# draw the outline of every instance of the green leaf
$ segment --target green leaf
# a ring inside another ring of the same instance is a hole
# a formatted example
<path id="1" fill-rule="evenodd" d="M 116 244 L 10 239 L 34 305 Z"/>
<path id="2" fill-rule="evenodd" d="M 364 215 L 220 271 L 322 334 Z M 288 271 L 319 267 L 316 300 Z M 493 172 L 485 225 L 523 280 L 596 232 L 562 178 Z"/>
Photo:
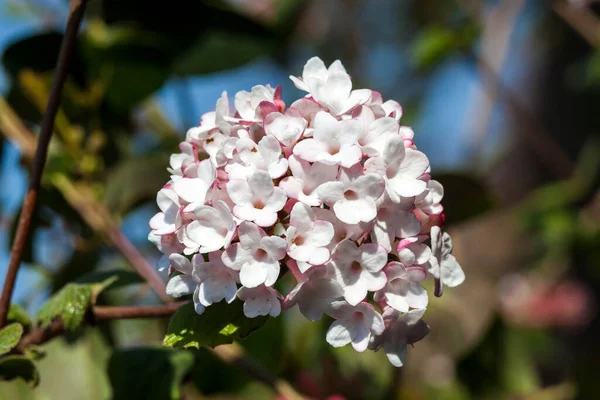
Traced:
<path id="1" fill-rule="evenodd" d="M 113 390 L 113 400 L 138 398 L 148 400 L 154 399 L 158 400 L 169 399 L 177 400 L 182 398 L 180 387 L 183 379 L 193 367 L 195 358 L 192 352 L 161 348 L 143 348 L 139 349 L 120 350 L 113 353 L 108 366 L 108 374 Z"/>
<path id="2" fill-rule="evenodd" d="M 17 78 L 19 73 L 26 69 L 36 72 L 45 72 L 54 70 L 57 58 L 62 40 L 63 34 L 58 32 L 47 32 L 45 33 L 29 36 L 13 43 L 4 51 L 2 58 L 2 63 L 11 77 Z M 77 83 L 81 85 L 85 82 L 83 62 L 76 51 L 70 63 L 69 72 L 70 77 L 74 78 Z"/>
<path id="3" fill-rule="evenodd" d="M 11 304 L 9 310 L 7 318 L 7 322 L 16 322 L 20 323 L 23 327 L 27 327 L 32 324 L 29 315 L 22 307 L 17 304 Z"/>
<path id="4" fill-rule="evenodd" d="M 8 356 L 0 359 L 0 380 L 12 380 L 17 378 L 21 378 L 27 382 L 32 386 L 36 386 L 39 382 L 39 375 L 36 367 L 32 360 L 25 356 L 16 355 L 14 356 Z"/>
<path id="5" fill-rule="evenodd" d="M 250 319 L 243 314 L 243 306 L 241 301 L 237 300 L 232 303 L 221 302 L 207 307 L 203 314 L 199 315 L 195 312 L 193 304 L 188 304 L 181 307 L 172 317 L 163 342 L 164 346 L 187 348 L 205 346 L 214 347 L 219 345 L 231 343 L 236 339 L 242 339 L 263 326 L 268 319 L 267 315 Z"/>
<path id="6" fill-rule="evenodd" d="M 17 345 L 23 333 L 23 328 L 21 324 L 17 323 L 12 323 L 3 328 L 0 332 L 0 355 L 8 353 L 9 351 Z"/>
<path id="7" fill-rule="evenodd" d="M 76 331 L 82 323 L 85 315 L 88 309 L 91 305 L 92 295 L 92 286 L 72 283 L 63 287 L 59 292 L 52 296 L 37 314 L 37 318 L 43 327 L 47 326 L 53 321 L 60 318 L 63 322 L 67 331 Z"/>
<path id="8" fill-rule="evenodd" d="M 104 202 L 112 212 L 125 213 L 141 203 L 155 198 L 157 193 L 168 179 L 169 175 L 165 167 L 168 163 L 168 156 L 161 154 L 142 158 L 132 159 L 124 161 L 117 165 L 107 176 L 106 181 L 111 183 L 106 188 L 104 198 Z M 142 180 L 138 177 L 144 177 Z"/>

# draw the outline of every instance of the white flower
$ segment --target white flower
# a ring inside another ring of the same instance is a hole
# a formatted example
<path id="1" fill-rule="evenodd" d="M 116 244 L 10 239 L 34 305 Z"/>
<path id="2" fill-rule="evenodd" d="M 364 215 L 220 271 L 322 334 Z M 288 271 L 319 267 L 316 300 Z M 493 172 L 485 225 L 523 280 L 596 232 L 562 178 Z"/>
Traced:
<path id="1" fill-rule="evenodd" d="M 328 182 L 320 186 L 317 190 L 319 197 L 328 205 L 332 207 L 337 218 L 344 223 L 352 224 L 356 224 L 360 222 L 370 222 L 376 217 L 377 213 L 376 201 L 383 193 L 385 189 L 385 184 L 380 175 L 371 173 L 359 177 L 353 181 L 341 182 Z"/>
<path id="2" fill-rule="evenodd" d="M 403 314 L 391 307 L 387 307 L 383 313 L 383 319 L 385 323 L 385 331 L 379 336 L 374 336 L 368 347 L 377 351 L 383 347 L 390 363 L 396 367 L 400 367 L 404 365 L 406 358 L 408 344 L 412 344 L 424 338 L 429 332 L 429 326 L 421 319 L 426 309 L 416 309 Z"/>
<path id="3" fill-rule="evenodd" d="M 346 239 L 353 240 L 357 240 L 365 233 L 364 224 L 347 224 L 339 220 L 332 211 L 320 208 L 313 208 L 313 211 L 318 219 L 328 221 L 333 225 L 334 231 L 334 235 L 328 247 L 332 253 L 340 242 Z"/>
<path id="4" fill-rule="evenodd" d="M 300 139 L 307 126 L 307 121 L 305 120 L 297 109 L 291 107 L 286 110 L 285 115 L 278 112 L 272 112 L 265 117 L 264 126 L 266 134 L 273 136 L 286 147 L 290 147 Z"/>
<path id="5" fill-rule="evenodd" d="M 356 120 L 345 120 L 339 121 L 328 113 L 321 111 L 315 116 L 313 137 L 305 139 L 296 144 L 292 153 L 307 161 L 312 162 L 317 161 L 329 165 L 340 165 L 344 167 L 350 167 L 358 163 L 362 157 L 362 153 L 360 149 L 356 144 L 356 140 L 360 130 L 360 123 Z"/>
<path id="6" fill-rule="evenodd" d="M 436 296 L 442 296 L 444 285 L 451 287 L 455 287 L 461 284 L 465 279 L 465 275 L 460 265 L 451 253 L 452 249 L 452 240 L 447 232 L 442 233 L 440 227 L 434 225 L 431 229 L 431 247 L 432 255 L 427 266 L 429 271 L 436 279 L 436 288 L 435 292 Z"/>
<path id="7" fill-rule="evenodd" d="M 330 253 L 327 247 L 333 238 L 334 232 L 333 226 L 330 222 L 322 220 L 318 220 L 311 208 L 303 203 L 296 203 L 292 209 L 290 216 L 290 225 L 286 232 L 286 239 L 288 248 L 287 253 L 293 260 L 307 262 L 313 265 L 321 265 L 328 261 L 330 257 Z"/>
<path id="8" fill-rule="evenodd" d="M 157 204 L 161 212 L 160 212 L 153 216 L 149 223 L 150 227 L 155 235 L 166 235 L 174 233 L 182 225 L 182 215 L 183 207 L 180 201 L 180 199 L 169 184 L 159 191 L 157 195 Z"/>
<path id="9" fill-rule="evenodd" d="M 243 285 L 250 288 L 256 287 L 264 283 L 267 286 L 272 286 L 279 275 L 280 268 L 279 261 L 285 257 L 286 251 L 286 243 L 284 239 L 276 236 L 267 236 L 265 232 L 255 224 L 247 222 L 242 222 L 238 229 L 240 243 L 235 243 L 228 247 L 222 255 L 222 260 L 225 265 L 235 270 L 240 271 L 240 280 Z"/>
<path id="10" fill-rule="evenodd" d="M 231 199 L 235 204 L 232 212 L 239 218 L 246 221 L 253 221 L 258 225 L 262 227 L 268 227 L 276 223 L 277 217 L 277 212 L 283 208 L 287 200 L 284 190 L 279 187 L 275 187 L 269 174 L 265 171 L 257 170 L 247 180 L 232 180 L 227 183 L 227 191 Z"/>
<path id="11" fill-rule="evenodd" d="M 223 91 L 220 98 L 217 101 L 215 111 L 202 114 L 200 126 L 189 129 L 186 135 L 186 140 L 193 143 L 201 144 L 208 139 L 221 128 L 222 128 L 225 123 L 224 118 L 230 116 L 229 102 L 226 91 Z"/>
<path id="12" fill-rule="evenodd" d="M 281 177 L 287 172 L 288 166 L 288 160 L 282 157 L 281 148 L 277 139 L 271 136 L 264 136 L 257 145 L 251 138 L 242 138 L 237 141 L 235 147 L 236 148 L 237 162 L 232 162 L 227 165 L 225 169 L 228 173 L 230 179 L 246 179 L 253 174 L 256 170 L 260 170 L 268 172 L 271 178 L 274 179 Z"/>
<path id="13" fill-rule="evenodd" d="M 198 161 L 196 153 L 195 145 L 188 142 L 183 142 L 179 144 L 179 146 L 181 153 L 172 154 L 170 157 L 170 166 L 167 170 L 173 175 L 183 176 L 185 171 L 187 167 Z"/>
<path id="14" fill-rule="evenodd" d="M 396 237 L 404 238 L 418 235 L 421 229 L 421 225 L 417 217 L 410 211 L 403 210 L 399 204 L 394 204 L 388 200 L 379 207 L 373 228 L 370 234 L 371 240 L 385 248 L 388 252 L 392 250 L 392 245 Z"/>
<path id="15" fill-rule="evenodd" d="M 435 215 L 439 214 L 443 211 L 443 207 L 440 203 L 442 199 L 444 194 L 444 190 L 442 185 L 438 182 L 434 180 L 429 180 L 427 183 L 427 190 L 422 194 L 415 199 L 415 207 L 419 208 L 426 213 L 431 215 Z"/>
<path id="16" fill-rule="evenodd" d="M 431 257 L 431 249 L 422 242 L 427 239 L 427 235 L 419 235 L 417 236 L 411 237 L 400 240 L 397 246 L 397 254 L 400 261 L 405 265 L 423 265 L 429 261 Z"/>
<path id="17" fill-rule="evenodd" d="M 261 107 L 267 107 L 272 106 L 274 111 L 278 110 L 275 104 L 277 95 L 276 90 L 269 85 L 257 85 L 252 88 L 251 92 L 243 91 L 239 91 L 235 96 L 235 107 L 241 119 L 225 119 L 235 122 L 261 122 L 264 117 Z"/>
<path id="18" fill-rule="evenodd" d="M 283 309 L 289 309 L 298 304 L 300 312 L 309 320 L 314 321 L 321 319 L 322 315 L 333 300 L 342 296 L 343 292 L 338 282 L 332 279 L 332 274 L 328 267 L 324 266 L 318 266 L 310 269 L 304 273 L 302 281 L 298 282 L 295 288 L 290 291 L 283 302 Z M 295 261 L 291 259 L 288 264 Z"/>
<path id="19" fill-rule="evenodd" d="M 382 155 L 388 139 L 399 134 L 400 127 L 398 123 L 394 118 L 386 117 L 376 119 L 372 110 L 366 106 L 362 106 L 353 114 L 361 124 L 361 129 L 356 141 L 364 154 L 370 157 L 373 157 Z"/>
<path id="20" fill-rule="evenodd" d="M 357 105 L 362 104 L 369 100 L 371 94 L 371 90 L 365 89 L 356 90 L 352 91 L 352 83 L 350 77 L 339 60 L 332 63 L 327 70 L 322 60 L 317 57 L 313 57 L 305 64 L 302 79 L 296 77 L 290 76 L 290 78 L 299 89 L 309 92 L 313 98 L 319 102 L 326 110 L 337 116 L 347 112 Z"/>
<path id="21" fill-rule="evenodd" d="M 260 316 L 269 315 L 276 318 L 281 312 L 281 307 L 280 298 L 282 297 L 279 292 L 271 287 L 261 285 L 253 288 L 243 287 L 238 290 L 237 297 L 244 302 L 243 311 L 246 317 L 253 318 Z"/>
<path id="22" fill-rule="evenodd" d="M 198 300 L 203 306 L 207 306 L 225 299 L 227 303 L 231 303 L 235 299 L 237 290 L 237 271 L 231 269 L 225 266 L 222 262 L 220 252 L 210 252 L 208 256 L 209 261 L 205 261 L 202 255 L 195 255 L 192 260 L 192 267 L 193 265 L 192 275 L 196 282 L 199 282 L 198 287 Z"/>
<path id="23" fill-rule="evenodd" d="M 349 304 L 355 305 L 361 302 L 366 296 L 368 291 L 376 291 L 383 288 L 386 283 L 386 277 L 382 270 L 386 263 L 388 257 L 386 252 L 382 247 L 372 243 L 364 244 L 359 247 L 353 242 L 349 240 L 344 240 L 338 244 L 335 251 L 332 256 L 332 263 L 334 268 L 336 280 L 340 283 L 344 292 L 344 297 Z"/>
<path id="24" fill-rule="evenodd" d="M 327 332 L 326 339 L 328 343 L 334 347 L 341 347 L 351 343 L 354 349 L 359 352 L 363 352 L 367 349 L 372 333 L 375 335 L 381 335 L 384 330 L 384 322 L 382 316 L 369 304 L 364 302 L 353 306 L 344 301 L 337 301 L 332 303 L 327 312 L 327 314 L 336 319 Z"/>
<path id="25" fill-rule="evenodd" d="M 322 204 L 322 200 L 318 196 L 317 191 L 318 187 L 324 183 L 335 180 L 338 173 L 338 167 L 317 162 L 312 164 L 292 154 L 289 158 L 289 167 L 293 176 L 286 177 L 282 179 L 279 185 L 285 191 L 287 196 L 310 206 L 318 206 Z"/>
<path id="26" fill-rule="evenodd" d="M 405 149 L 403 141 L 400 137 L 393 137 L 388 140 L 382 156 L 368 159 L 365 163 L 365 171 L 377 173 L 383 176 L 386 182 L 386 187 L 388 195 L 393 202 L 398 203 L 401 201 L 400 196 L 405 197 L 417 196 L 423 193 L 426 188 L 426 183 L 418 179 L 427 169 L 429 165 L 429 161 L 425 155 L 419 151 L 410 148 Z"/>
<path id="27" fill-rule="evenodd" d="M 181 239 L 188 249 L 187 253 L 191 254 L 196 251 L 203 253 L 213 252 L 219 249 L 228 247 L 235 232 L 235 222 L 229 208 L 224 201 L 220 200 L 214 203 L 214 207 L 200 205 L 196 206 L 193 210 L 194 219 L 181 231 Z"/>
<path id="28" fill-rule="evenodd" d="M 387 277 L 387 282 L 384 288 L 375 293 L 374 300 L 379 303 L 383 301 L 400 312 L 408 312 L 410 308 L 425 308 L 428 303 L 428 296 L 426 291 L 419 283 L 427 277 L 427 272 L 421 267 L 406 267 L 402 264 L 398 262 L 389 262 L 383 270 Z"/>
<path id="29" fill-rule="evenodd" d="M 381 107 L 382 107 L 384 111 L 386 116 L 394 118 L 396 121 L 400 121 L 401 117 L 402 117 L 403 111 L 401 105 L 397 102 L 393 100 L 388 100 L 382 104 Z"/>
<path id="30" fill-rule="evenodd" d="M 187 203 L 201 204 L 205 204 L 207 193 L 216 178 L 216 170 L 211 160 L 207 159 L 195 164 L 189 166 L 185 172 L 187 177 L 172 176 L 173 180 L 172 190 L 183 200 Z"/>
<path id="31" fill-rule="evenodd" d="M 192 275 L 193 270 L 192 263 L 185 257 L 179 254 L 173 254 L 169 256 L 170 265 L 173 269 L 181 273 L 181 275 L 174 276 L 169 281 L 166 288 L 166 293 L 171 296 L 176 298 L 193 293 L 193 300 L 196 313 L 201 314 L 205 311 L 205 306 L 200 303 L 198 296 L 199 288 L 197 282 Z"/>

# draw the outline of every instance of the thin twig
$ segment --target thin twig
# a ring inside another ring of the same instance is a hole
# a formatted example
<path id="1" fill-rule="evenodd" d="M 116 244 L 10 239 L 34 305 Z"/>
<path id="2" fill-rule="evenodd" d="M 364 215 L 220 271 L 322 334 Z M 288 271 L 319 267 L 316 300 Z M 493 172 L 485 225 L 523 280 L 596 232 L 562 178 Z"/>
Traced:
<path id="1" fill-rule="evenodd" d="M 245 351 L 243 347 L 236 343 L 221 345 L 211 350 L 213 354 L 227 364 L 234 365 L 244 371 L 252 378 L 270 387 L 286 400 L 302 400 L 306 398 L 298 393 L 290 383 L 273 375 Z M 145 318 L 159 318 L 168 317 L 174 314 L 178 308 L 188 303 L 183 301 L 157 306 L 96 306 L 92 308 L 88 322 L 124 319 Z M 56 320 L 45 328 L 36 328 L 23 337 L 17 346 L 18 351 L 25 352 L 28 346 L 35 345 L 40 345 L 52 339 L 65 333 L 65 327 L 61 320 Z"/>
<path id="2" fill-rule="evenodd" d="M 158 297 L 164 302 L 169 302 L 173 299 L 166 294 L 164 282 L 158 273 L 140 253 L 120 230 L 117 224 L 104 205 L 99 202 L 86 186 L 77 186 L 64 175 L 55 173 L 51 180 L 52 184 L 59 190 L 65 199 L 79 214 L 86 223 L 96 231 L 101 233 L 108 242 L 118 249 L 123 256 L 129 261 L 138 274 L 148 282 Z M 0 129 L 5 136 L 17 144 L 25 158 L 32 159 L 35 147 L 35 137 L 25 126 L 21 120 L 0 95 Z"/>
<path id="3" fill-rule="evenodd" d="M 589 9 L 585 7 L 577 7 L 570 5 L 565 0 L 559 0 L 554 2 L 553 7 L 554 12 L 559 16 L 585 39 L 591 46 L 596 47 L 600 46 L 600 19 Z"/>
<path id="4" fill-rule="evenodd" d="M 71 6 L 65 34 L 61 45 L 54 79 L 47 107 L 43 116 L 38 144 L 31 171 L 29 188 L 24 201 L 8 268 L 0 300 L 0 328 L 5 325 L 12 295 L 19 267 L 21 263 L 33 216 L 41 183 L 41 179 L 47 157 L 48 148 L 53 131 L 55 117 L 61 101 L 63 86 L 67 76 L 70 60 L 75 47 L 76 36 L 84 13 L 87 0 L 71 0 Z"/>
<path id="5" fill-rule="evenodd" d="M 485 59 L 471 52 L 471 55 L 475 60 L 479 70 L 484 88 L 492 98 L 496 96 L 509 107 L 510 112 L 518 118 L 520 122 L 527 126 L 523 129 L 524 143 L 537 157 L 542 164 L 557 177 L 563 179 L 570 178 L 575 168 L 574 162 L 568 157 L 560 146 L 550 134 L 541 121 L 520 101 L 519 97 L 506 86 L 493 66 Z M 469 17 L 477 24 L 481 25 L 485 24 L 480 7 L 480 3 L 463 0 L 458 0 L 459 5 L 463 7 Z"/>

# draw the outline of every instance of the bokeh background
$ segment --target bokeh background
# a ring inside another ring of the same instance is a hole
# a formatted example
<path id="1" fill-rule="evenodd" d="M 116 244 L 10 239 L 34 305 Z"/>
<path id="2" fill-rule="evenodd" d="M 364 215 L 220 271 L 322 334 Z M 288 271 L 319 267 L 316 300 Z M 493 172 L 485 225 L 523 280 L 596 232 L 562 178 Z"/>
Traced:
<path id="1" fill-rule="evenodd" d="M 159 303 L 146 284 L 137 281 L 128 262 L 114 246 L 114 225 L 154 265 L 160 255 L 147 240 L 149 218 L 156 212 L 155 193 L 168 179 L 168 157 L 203 113 L 211 110 L 223 89 L 231 95 L 257 84 L 283 85 L 283 99 L 289 104 L 301 94 L 287 77 L 301 74 L 305 60 L 317 54 L 328 63 L 340 58 L 352 76 L 355 87 L 369 87 L 404 106 L 403 124 L 414 127 L 416 145 L 430 157 L 433 177 L 444 185 L 447 226 L 455 242 L 455 254 L 467 273 L 466 283 L 432 300 L 425 318 L 432 333 L 410 350 L 406 367 L 394 370 L 381 352 L 358 354 L 349 348 L 333 349 L 323 339 L 329 320 L 311 324 L 292 309 L 240 343 L 272 373 L 288 380 L 301 392 L 316 399 L 597 399 L 600 392 L 600 325 L 597 295 L 600 291 L 600 137 L 600 7 L 586 0 L 262 0 L 142 1 L 90 0 L 56 126 L 31 240 L 18 280 L 15 301 L 34 314 L 49 296 L 67 283 L 90 271 L 119 270 L 135 284 L 103 292 L 99 303 L 111 305 Z M 195 352 L 192 371 L 180 376 L 175 355 L 158 351 L 167 321 L 113 321 L 49 343 L 39 366 L 42 381 L 35 390 L 22 381 L 0 382 L 0 399 L 158 399 L 182 396 L 186 399 L 274 399 L 275 393 L 205 351 Z M 5 273 L 13 234 L 26 187 L 32 151 L 68 12 L 67 0 L 0 0 L 0 133 L 0 284 Z"/>

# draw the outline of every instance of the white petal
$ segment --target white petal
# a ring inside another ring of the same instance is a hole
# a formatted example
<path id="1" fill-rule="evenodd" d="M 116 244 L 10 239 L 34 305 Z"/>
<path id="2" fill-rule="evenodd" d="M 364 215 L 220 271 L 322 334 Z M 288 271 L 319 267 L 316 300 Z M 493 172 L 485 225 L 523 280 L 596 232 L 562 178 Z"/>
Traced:
<path id="1" fill-rule="evenodd" d="M 170 296 L 177 298 L 185 295 L 193 293 L 197 285 L 191 276 L 185 275 L 177 275 L 170 279 L 167 285 L 166 289 L 166 293 Z"/>

